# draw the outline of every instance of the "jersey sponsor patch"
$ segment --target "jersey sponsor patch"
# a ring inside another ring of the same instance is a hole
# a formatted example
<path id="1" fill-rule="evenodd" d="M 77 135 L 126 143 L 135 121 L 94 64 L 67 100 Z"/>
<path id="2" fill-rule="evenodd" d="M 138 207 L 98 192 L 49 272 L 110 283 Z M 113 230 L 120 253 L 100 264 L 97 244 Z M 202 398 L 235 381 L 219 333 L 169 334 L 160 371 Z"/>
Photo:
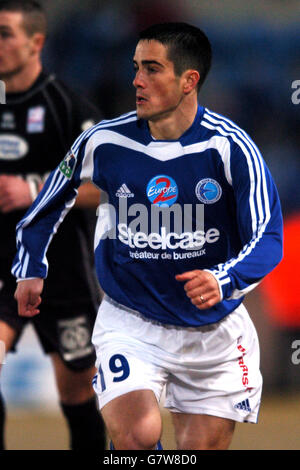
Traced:
<path id="1" fill-rule="evenodd" d="M 21 137 L 17 135 L 7 134 L 2 134 L 0 137 L 0 160 L 16 160 L 20 159 L 26 155 L 29 147 L 27 142 Z"/>
<path id="2" fill-rule="evenodd" d="M 28 133 L 40 133 L 44 131 L 45 125 L 45 108 L 42 106 L 39 106 L 31 108 L 28 111 L 27 120 L 27 124 L 26 129 Z"/>
<path id="3" fill-rule="evenodd" d="M 74 171 L 75 167 L 76 158 L 75 157 L 71 151 L 69 151 L 66 155 L 62 162 L 60 163 L 59 168 L 66 178 L 71 179 Z"/>
<path id="4" fill-rule="evenodd" d="M 160 207 L 169 207 L 173 205 L 176 201 L 178 196 L 178 188 L 176 183 L 174 179 L 166 175 L 159 175 L 152 178 L 149 182 L 147 186 L 147 196 L 151 203 Z"/>
<path id="5" fill-rule="evenodd" d="M 212 204 L 218 201 L 222 195 L 222 191 L 221 187 L 217 181 L 211 178 L 207 178 L 199 181 L 195 189 L 195 192 L 197 197 L 202 203 L 207 204 Z"/>

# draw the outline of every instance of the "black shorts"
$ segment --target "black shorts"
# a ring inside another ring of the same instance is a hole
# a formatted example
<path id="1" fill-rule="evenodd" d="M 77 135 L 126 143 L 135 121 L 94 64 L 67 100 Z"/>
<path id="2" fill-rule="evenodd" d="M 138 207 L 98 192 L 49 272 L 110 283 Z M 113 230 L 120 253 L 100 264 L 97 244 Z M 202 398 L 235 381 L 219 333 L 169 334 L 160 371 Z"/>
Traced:
<path id="1" fill-rule="evenodd" d="M 3 262 L 0 271 L 0 319 L 13 328 L 17 333 L 16 338 L 11 351 L 16 351 L 17 344 L 25 327 L 28 323 L 32 324 L 34 328 L 42 347 L 43 351 L 47 354 L 55 352 L 58 353 L 65 365 L 70 369 L 81 371 L 87 369 L 95 364 L 96 357 L 94 348 L 91 342 L 91 338 L 94 325 L 96 318 L 98 306 L 92 299 L 70 299 L 66 298 L 59 300 L 42 296 L 42 302 L 40 306 L 40 313 L 31 319 L 18 316 L 17 303 L 14 298 L 14 294 L 16 287 L 16 282 L 15 278 L 7 273 L 4 280 L 3 271 Z M 76 285 L 73 285 L 74 291 L 76 293 Z"/>

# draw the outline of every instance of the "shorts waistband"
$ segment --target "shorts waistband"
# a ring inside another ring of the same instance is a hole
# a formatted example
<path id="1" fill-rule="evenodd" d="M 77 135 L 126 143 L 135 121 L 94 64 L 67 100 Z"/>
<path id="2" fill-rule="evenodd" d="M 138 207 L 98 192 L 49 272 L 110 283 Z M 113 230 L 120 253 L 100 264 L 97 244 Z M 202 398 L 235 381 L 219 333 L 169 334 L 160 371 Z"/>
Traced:
<path id="1" fill-rule="evenodd" d="M 115 307 L 119 309 L 123 310 L 137 317 L 144 321 L 157 326 L 167 329 L 182 331 L 182 330 L 186 331 L 197 332 L 207 332 L 215 330 L 216 327 L 226 320 L 227 317 L 222 318 L 219 322 L 206 325 L 202 325 L 197 327 L 182 326 L 167 324 L 165 324 L 149 318 L 145 316 L 138 311 L 129 308 L 119 303 L 110 297 L 105 293 L 103 299 Z"/>

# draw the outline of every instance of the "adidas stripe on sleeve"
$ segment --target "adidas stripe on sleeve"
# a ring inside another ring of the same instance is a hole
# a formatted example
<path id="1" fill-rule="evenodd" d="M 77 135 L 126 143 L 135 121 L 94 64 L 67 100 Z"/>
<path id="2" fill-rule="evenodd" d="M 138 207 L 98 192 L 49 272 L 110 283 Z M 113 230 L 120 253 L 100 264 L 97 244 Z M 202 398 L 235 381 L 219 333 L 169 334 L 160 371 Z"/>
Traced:
<path id="1" fill-rule="evenodd" d="M 86 161 L 90 161 L 88 153 L 84 154 L 85 143 L 76 152 L 68 152 L 61 164 L 54 170 L 50 174 L 42 190 L 32 205 L 17 226 L 16 230 L 17 248 L 17 252 L 12 265 L 12 274 L 18 279 L 25 279 L 37 277 L 42 278 L 47 278 L 48 265 L 46 255 L 47 249 L 52 239 L 66 215 L 74 204 L 78 192 L 78 188 L 83 180 L 82 176 L 83 170 L 85 174 L 84 182 L 93 176 L 90 170 L 90 165 L 87 169 Z"/>
<path id="2" fill-rule="evenodd" d="M 259 151 L 247 134 L 229 120 L 207 110 L 201 124 L 209 129 L 216 130 L 223 136 L 229 138 L 231 145 L 230 157 L 225 163 L 225 171 L 234 191 L 237 205 L 236 210 L 240 237 L 243 247 L 237 256 L 210 270 L 217 279 L 224 300 L 237 299 L 243 296 L 257 286 L 260 281 L 276 266 L 282 257 L 282 218 L 280 204 L 276 188 L 269 171 Z"/>
<path id="3" fill-rule="evenodd" d="M 69 210 L 74 205 L 80 184 L 93 179 L 94 165 L 93 160 L 94 142 L 99 130 L 137 120 L 135 111 L 123 115 L 110 121 L 104 120 L 80 134 L 61 163 L 49 176 L 42 190 L 17 227 L 17 252 L 13 262 L 12 273 L 17 279 L 26 279 L 36 277 L 44 278 L 47 276 L 48 266 L 46 255 L 49 244 Z M 126 188 L 122 188 L 124 194 L 127 192 Z M 101 143 L 97 139 L 97 144 Z"/>

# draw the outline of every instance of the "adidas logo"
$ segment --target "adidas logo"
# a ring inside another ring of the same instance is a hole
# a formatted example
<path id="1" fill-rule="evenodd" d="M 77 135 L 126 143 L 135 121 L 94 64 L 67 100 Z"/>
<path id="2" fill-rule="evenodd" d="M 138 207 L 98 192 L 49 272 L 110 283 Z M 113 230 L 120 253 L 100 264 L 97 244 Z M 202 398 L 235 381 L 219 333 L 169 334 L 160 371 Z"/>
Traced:
<path id="1" fill-rule="evenodd" d="M 129 198 L 130 197 L 134 197 L 134 194 L 130 191 L 125 183 L 117 190 L 116 195 L 116 196 L 120 198 L 121 197 Z"/>
<path id="2" fill-rule="evenodd" d="M 251 408 L 250 406 L 249 399 L 247 399 L 243 401 L 235 405 L 234 404 L 234 408 L 239 409 L 243 411 L 251 412 Z"/>

